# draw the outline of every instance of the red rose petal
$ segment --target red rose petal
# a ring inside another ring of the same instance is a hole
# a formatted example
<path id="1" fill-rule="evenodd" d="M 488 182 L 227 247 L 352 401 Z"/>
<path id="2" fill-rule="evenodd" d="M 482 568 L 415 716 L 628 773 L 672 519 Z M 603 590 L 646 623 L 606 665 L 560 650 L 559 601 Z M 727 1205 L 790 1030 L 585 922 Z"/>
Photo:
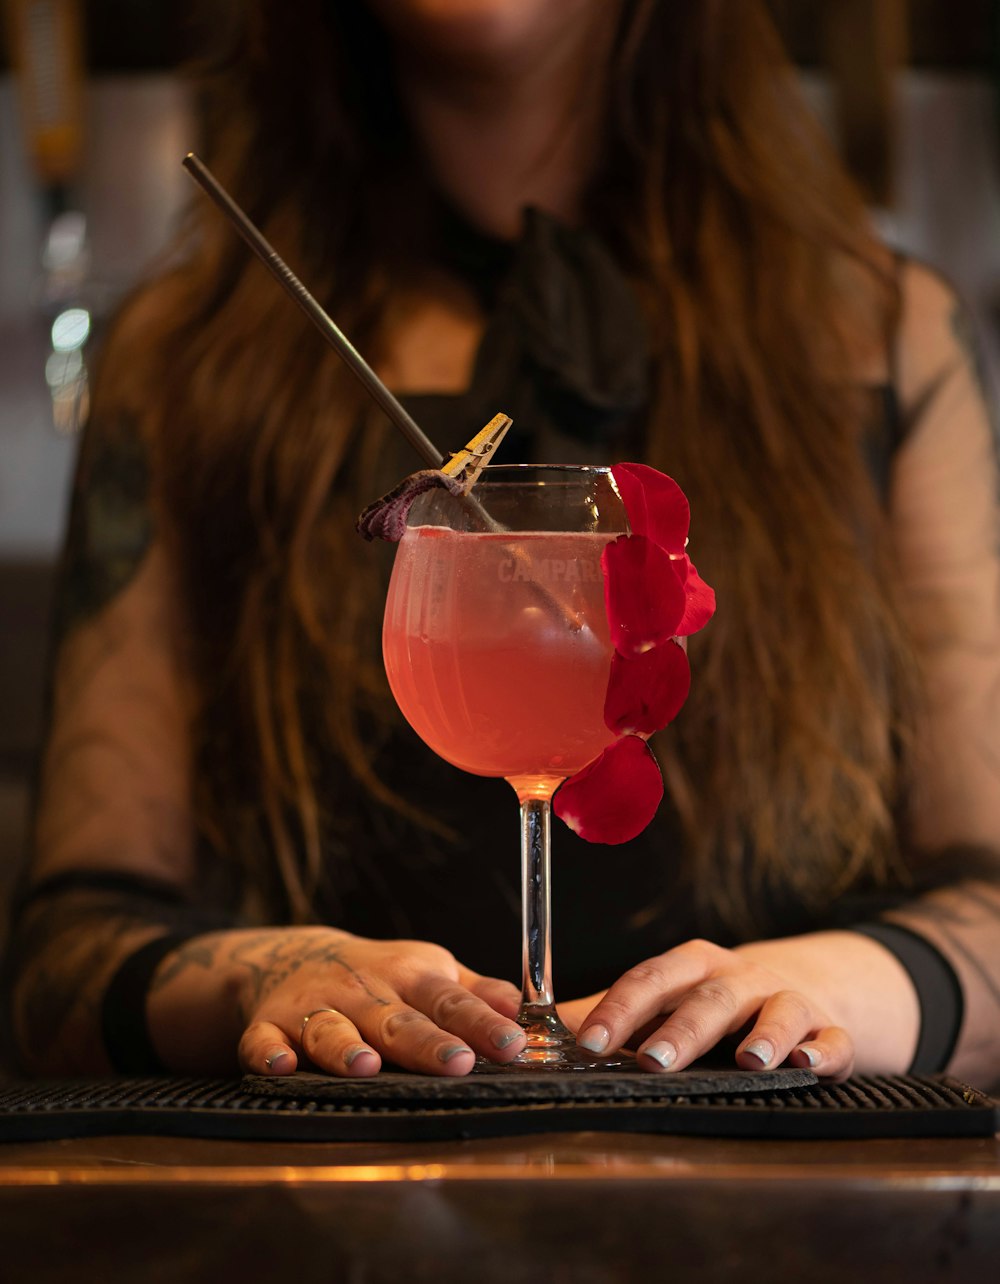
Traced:
<path id="1" fill-rule="evenodd" d="M 663 794 L 663 782 L 658 763 L 643 739 L 627 735 L 611 745 L 594 761 L 563 783 L 553 798 L 553 811 L 585 841 L 619 845 L 637 836 L 652 821 Z"/>
<path id="2" fill-rule="evenodd" d="M 686 604 L 684 614 L 676 630 L 677 636 L 686 636 L 700 630 L 712 618 L 716 608 L 716 599 L 714 590 L 700 577 L 690 560 L 685 556 L 687 571 L 685 585 Z"/>
<path id="3" fill-rule="evenodd" d="M 679 560 L 676 564 L 665 551 L 652 541 L 642 536 L 621 536 L 604 547 L 601 560 L 605 581 L 605 602 L 612 643 L 617 651 L 626 656 L 637 655 L 674 637 L 688 603 L 683 579 L 684 565 Z"/>
<path id="4" fill-rule="evenodd" d="M 672 640 L 629 660 L 614 653 L 604 711 L 606 726 L 618 735 L 650 735 L 664 727 L 675 718 L 688 696 L 691 680 L 688 659 L 682 647 Z"/>
<path id="5" fill-rule="evenodd" d="M 612 466 L 611 471 L 625 506 L 632 532 L 649 538 L 661 547 L 671 552 L 683 552 L 687 538 L 690 522 L 689 504 L 679 485 L 670 477 L 648 466 L 634 463 L 623 463 Z"/>

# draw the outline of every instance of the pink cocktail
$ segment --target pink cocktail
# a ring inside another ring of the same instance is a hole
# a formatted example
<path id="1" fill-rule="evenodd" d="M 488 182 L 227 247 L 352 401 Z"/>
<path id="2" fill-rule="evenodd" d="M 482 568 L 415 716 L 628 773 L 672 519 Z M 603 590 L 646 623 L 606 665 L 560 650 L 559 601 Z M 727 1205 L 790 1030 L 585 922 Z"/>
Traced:
<path id="1" fill-rule="evenodd" d="M 602 533 L 525 533 L 461 532 L 435 526 L 409 527 L 399 546 L 385 614 L 383 650 L 391 688 L 408 722 L 433 751 L 457 767 L 475 774 L 508 778 L 519 792 L 549 797 L 560 781 L 596 757 L 614 738 L 604 723 L 603 710 L 612 650 L 605 613 L 600 555 L 611 535 Z"/>
<path id="2" fill-rule="evenodd" d="M 436 489 L 419 497 L 410 511 L 407 530 L 398 546 L 385 612 L 383 646 L 387 675 L 397 702 L 412 728 L 436 754 L 468 773 L 505 778 L 516 791 L 521 808 L 523 989 L 519 1020 L 529 1036 L 527 1048 L 507 1068 L 597 1068 L 622 1064 L 623 1058 L 585 1055 L 557 1016 L 551 991 L 549 924 L 549 801 L 561 782 L 597 757 L 615 738 L 603 719 L 612 653 L 605 607 L 601 554 L 607 543 L 628 529 L 624 507 L 608 470 L 556 466 L 490 467 L 476 485 L 471 501 Z"/>

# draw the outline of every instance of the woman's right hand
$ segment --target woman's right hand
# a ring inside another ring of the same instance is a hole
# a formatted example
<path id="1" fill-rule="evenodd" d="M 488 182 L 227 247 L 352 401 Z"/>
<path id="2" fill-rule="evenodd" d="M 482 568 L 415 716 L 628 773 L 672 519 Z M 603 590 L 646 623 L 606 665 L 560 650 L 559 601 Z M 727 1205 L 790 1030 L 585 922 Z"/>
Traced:
<path id="1" fill-rule="evenodd" d="M 417 1072 L 455 1076 L 470 1072 L 478 1054 L 499 1062 L 508 1061 L 524 1048 L 525 1035 L 514 1020 L 520 997 L 513 984 L 480 975 L 462 966 L 446 949 L 426 942 L 408 940 L 372 941 L 322 926 L 219 933 L 195 939 L 178 950 L 157 981 L 168 985 L 184 965 L 184 951 L 190 949 L 198 964 L 205 967 L 206 950 L 218 950 L 214 963 L 227 969 L 243 1028 L 238 1050 L 240 1066 L 249 1073 L 286 1075 L 305 1065 L 338 1076 L 371 1076 L 386 1062 Z"/>

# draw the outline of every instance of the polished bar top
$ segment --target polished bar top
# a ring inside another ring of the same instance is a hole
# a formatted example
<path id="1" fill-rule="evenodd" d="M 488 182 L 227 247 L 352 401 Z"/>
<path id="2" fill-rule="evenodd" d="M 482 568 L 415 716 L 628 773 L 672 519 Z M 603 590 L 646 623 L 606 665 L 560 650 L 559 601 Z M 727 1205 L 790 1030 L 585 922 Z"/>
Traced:
<path id="1" fill-rule="evenodd" d="M 569 1184 L 613 1183 L 621 1180 L 682 1183 L 802 1181 L 810 1185 L 897 1184 L 913 1188 L 959 1186 L 1000 1192 L 1000 1137 L 774 1141 L 676 1136 L 584 1132 L 566 1134 L 429 1143 L 321 1143 L 212 1140 L 198 1138 L 121 1136 L 0 1144 L 0 1189 L 37 1185 L 205 1184 L 222 1183 L 262 1185 L 393 1182 L 559 1181 Z"/>
<path id="2" fill-rule="evenodd" d="M 159 1281 L 279 1278 L 296 1284 L 472 1281 L 476 1284 L 597 1284 L 621 1280 L 673 1280 L 681 1273 L 699 1280 L 876 1281 L 880 1284 L 993 1280 L 1000 1260 L 1000 1137 L 822 1141 L 740 1140 L 683 1136 L 581 1132 L 431 1143 L 295 1143 L 126 1136 L 0 1144 L 0 1176 L 1 1278 L 41 1280 Z"/>

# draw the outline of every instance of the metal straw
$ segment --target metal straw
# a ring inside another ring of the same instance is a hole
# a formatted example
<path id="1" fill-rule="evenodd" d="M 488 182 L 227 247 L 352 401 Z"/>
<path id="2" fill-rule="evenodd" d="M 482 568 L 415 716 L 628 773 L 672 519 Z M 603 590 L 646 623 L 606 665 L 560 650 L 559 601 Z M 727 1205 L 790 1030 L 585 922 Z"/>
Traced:
<path id="1" fill-rule="evenodd" d="M 402 433 L 429 467 L 439 469 L 447 458 L 429 439 L 312 295 L 284 262 L 262 234 L 196 155 L 190 152 L 181 162 L 194 179 L 229 219 L 246 242 L 279 283 L 313 322 L 378 405 Z"/>

